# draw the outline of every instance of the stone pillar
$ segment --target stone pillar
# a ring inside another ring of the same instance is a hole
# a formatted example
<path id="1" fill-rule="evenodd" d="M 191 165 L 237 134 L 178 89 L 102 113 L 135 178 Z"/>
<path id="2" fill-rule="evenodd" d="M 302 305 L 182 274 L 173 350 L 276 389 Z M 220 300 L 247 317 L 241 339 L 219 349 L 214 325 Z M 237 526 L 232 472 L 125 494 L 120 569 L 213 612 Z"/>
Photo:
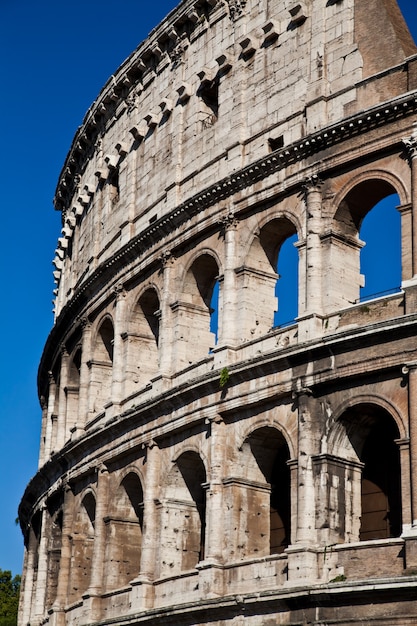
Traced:
<path id="1" fill-rule="evenodd" d="M 69 437 L 69 433 L 67 433 L 66 422 L 67 403 L 66 396 L 66 389 L 68 384 L 69 364 L 69 356 L 65 346 L 61 346 L 61 363 L 60 386 L 59 395 L 58 418 L 57 437 L 56 446 L 57 450 L 63 449 L 62 448 Z"/>
<path id="2" fill-rule="evenodd" d="M 96 503 L 93 551 L 91 569 L 91 575 L 89 587 L 85 595 L 90 598 L 90 606 L 89 617 L 92 622 L 100 619 L 101 615 L 101 595 L 103 587 L 104 566 L 104 562 L 106 543 L 106 526 L 105 519 L 108 514 L 108 500 L 109 496 L 108 487 L 108 481 L 109 475 L 108 470 L 105 465 L 101 465 L 97 470 L 97 480 Z"/>
<path id="3" fill-rule="evenodd" d="M 306 238 L 304 244 L 299 243 L 300 260 L 304 262 L 304 273 L 301 267 L 299 273 L 299 292 L 304 278 L 304 293 L 299 293 L 299 337 L 300 341 L 311 339 L 321 333 L 321 319 L 316 316 L 322 316 L 323 308 L 323 278 L 322 273 L 323 259 L 321 239 L 321 209 L 322 203 L 321 182 L 316 175 L 305 180 L 304 187 L 306 210 Z"/>
<path id="4" fill-rule="evenodd" d="M 297 392 L 298 402 L 298 483 L 297 488 L 298 496 L 297 519 L 297 525 L 295 541 L 304 545 L 314 545 L 316 541 L 315 528 L 315 511 L 314 482 L 312 462 L 314 439 L 312 425 L 311 406 L 311 391 L 308 389 L 303 389 Z"/>
<path id="5" fill-rule="evenodd" d="M 236 239 L 237 221 L 233 213 L 231 212 L 221 220 L 224 236 L 224 273 L 220 295 L 221 305 L 219 308 L 219 323 L 218 342 L 220 346 L 235 346 L 238 340 L 236 331 L 237 319 L 237 302 L 236 265 Z"/>
<path id="6" fill-rule="evenodd" d="M 304 185 L 306 209 L 306 288 L 306 293 L 305 314 L 322 314 L 322 264 L 321 241 L 320 237 L 321 231 L 321 209 L 322 203 L 321 182 L 316 175 L 306 180 Z"/>
<path id="7" fill-rule="evenodd" d="M 45 601 L 47 581 L 48 571 L 48 519 L 49 513 L 45 504 L 43 504 L 41 510 L 42 510 L 40 536 L 38 555 L 38 567 L 35 593 L 34 608 L 32 612 L 37 622 L 41 622 L 45 612 Z"/>
<path id="8" fill-rule="evenodd" d="M 417 362 L 407 364 L 408 374 L 408 393 L 409 425 L 410 447 L 411 486 L 411 516 L 412 528 L 417 532 Z"/>
<path id="9" fill-rule="evenodd" d="M 32 528 L 29 528 L 29 534 L 28 545 L 26 550 L 25 559 L 25 575 L 23 579 L 24 581 L 24 587 L 22 591 L 20 603 L 21 605 L 21 624 L 24 625 L 30 623 L 32 602 L 33 590 L 34 570 L 37 554 L 38 544 L 36 536 Z"/>
<path id="10" fill-rule="evenodd" d="M 173 346 L 174 340 L 173 319 L 173 315 L 171 307 L 171 295 L 174 291 L 173 286 L 173 282 L 174 258 L 168 250 L 160 258 L 163 274 L 163 287 L 161 296 L 160 309 L 159 348 L 159 366 L 160 374 L 164 377 L 168 377 L 172 374 L 173 368 Z"/>
<path id="11" fill-rule="evenodd" d="M 412 522 L 411 499 L 411 493 L 410 489 L 411 485 L 410 464 L 410 439 L 408 438 L 399 440 L 395 440 L 399 448 L 400 455 L 401 477 L 401 493 L 402 515 L 402 521 L 403 531 L 408 531 L 411 527 Z"/>
<path id="12" fill-rule="evenodd" d="M 413 216 L 412 203 L 397 207 L 397 209 L 400 213 L 401 217 L 401 257 L 402 281 L 406 281 L 412 279 L 413 275 L 413 260 L 412 255 L 413 245 L 412 236 L 413 230 L 412 228 Z"/>
<path id="13" fill-rule="evenodd" d="M 55 601 L 52 607 L 52 614 L 50 620 L 51 626 L 66 626 L 66 621 L 65 608 L 68 602 L 68 592 L 71 564 L 71 537 L 73 522 L 73 494 L 70 487 L 66 484 L 64 497 L 63 508 L 62 532 L 60 561 L 56 597 Z"/>
<path id="14" fill-rule="evenodd" d="M 91 353 L 91 324 L 88 318 L 82 318 L 81 323 L 83 329 L 82 336 L 81 363 L 80 370 L 79 393 L 78 420 L 77 429 L 83 431 L 88 420 L 88 413 L 89 409 L 88 402 L 90 375 L 91 370 L 88 364 Z"/>
<path id="15" fill-rule="evenodd" d="M 223 566 L 225 547 L 224 524 L 220 521 L 224 518 L 223 498 L 223 478 L 225 465 L 226 447 L 226 425 L 219 415 L 209 420 L 210 428 L 210 480 L 206 494 L 206 523 L 205 546 L 205 556 L 203 561 L 196 566 L 199 571 L 199 587 L 203 598 L 217 597 L 223 594 Z"/>
<path id="16" fill-rule="evenodd" d="M 56 383 L 53 376 L 52 372 L 49 372 L 49 388 L 48 403 L 46 420 L 44 453 L 42 456 L 42 463 L 44 463 L 50 458 L 53 447 L 52 434 L 53 436 L 53 417 L 55 408 L 56 394 Z"/>
<path id="17" fill-rule="evenodd" d="M 410 447 L 409 451 L 410 475 L 410 492 L 411 525 L 403 531 L 402 535 L 406 543 L 405 556 L 406 568 L 414 570 L 417 566 L 417 362 L 407 363 L 403 369 L 403 373 L 408 375 L 408 402 Z M 402 496 L 404 492 L 405 485 L 402 485 Z M 402 471 L 402 479 L 404 476 Z M 401 461 L 404 461 L 402 456 Z"/>
<path id="18" fill-rule="evenodd" d="M 144 508 L 141 556 L 140 573 L 136 580 L 132 581 L 132 610 L 141 610 L 153 607 L 154 595 L 153 582 L 157 573 L 156 570 L 159 533 L 158 514 L 157 505 L 160 494 L 160 452 L 158 446 L 154 441 L 150 441 L 146 446 L 146 473 L 144 489 Z"/>
<path id="19" fill-rule="evenodd" d="M 411 193 L 412 215 L 411 226 L 412 224 L 412 239 L 411 243 L 412 247 L 411 253 L 412 265 L 412 274 L 413 278 L 417 278 L 417 129 L 416 127 L 411 137 L 403 140 L 409 160 L 411 171 Z"/>
<path id="20" fill-rule="evenodd" d="M 224 533 L 222 524 L 218 521 L 222 519 L 224 513 L 223 506 L 223 481 L 225 464 L 226 446 L 226 425 L 219 415 L 210 421 L 210 485 L 207 493 L 206 506 L 206 523 L 205 560 L 218 563 L 223 562 L 224 546 Z"/>
<path id="21" fill-rule="evenodd" d="M 298 453 L 297 476 L 297 503 L 296 528 L 293 537 L 295 542 L 286 549 L 288 557 L 288 586 L 310 583 L 318 580 L 317 542 L 317 535 L 315 525 L 315 501 L 313 468 L 314 438 L 312 423 L 311 391 L 306 388 L 299 388 L 295 394 L 298 401 Z"/>
<path id="22" fill-rule="evenodd" d="M 126 328 L 126 292 L 120 284 L 115 290 L 116 296 L 116 308 L 114 333 L 113 356 L 112 383 L 112 404 L 118 406 L 122 400 L 125 362 L 125 343 L 123 340 L 123 334 Z"/>

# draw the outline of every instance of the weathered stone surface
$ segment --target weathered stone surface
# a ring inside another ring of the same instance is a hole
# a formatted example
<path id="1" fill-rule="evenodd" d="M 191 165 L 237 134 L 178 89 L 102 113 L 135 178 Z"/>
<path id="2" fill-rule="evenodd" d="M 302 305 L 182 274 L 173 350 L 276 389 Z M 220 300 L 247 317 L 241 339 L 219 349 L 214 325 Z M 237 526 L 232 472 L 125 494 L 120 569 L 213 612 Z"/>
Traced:
<path id="1" fill-rule="evenodd" d="M 184 0 L 107 82 L 77 132 L 57 184 L 56 205 L 64 218 L 54 261 L 56 323 L 47 341 L 38 374 L 43 417 L 39 471 L 28 485 L 19 509 L 26 550 L 19 624 L 185 624 L 191 625 L 354 624 L 416 624 L 417 518 L 417 117 L 417 52 L 394 0 L 307 0 L 290 4 L 281 0 Z M 360 224 L 376 203 L 396 192 L 401 218 L 402 283 L 400 292 L 361 303 Z M 273 327 L 274 312 L 285 304 L 285 294 L 276 299 L 277 261 L 283 246 L 293 236 L 298 254 L 298 315 L 289 326 Z M 219 290 L 215 332 L 211 312 L 215 284 Z"/>

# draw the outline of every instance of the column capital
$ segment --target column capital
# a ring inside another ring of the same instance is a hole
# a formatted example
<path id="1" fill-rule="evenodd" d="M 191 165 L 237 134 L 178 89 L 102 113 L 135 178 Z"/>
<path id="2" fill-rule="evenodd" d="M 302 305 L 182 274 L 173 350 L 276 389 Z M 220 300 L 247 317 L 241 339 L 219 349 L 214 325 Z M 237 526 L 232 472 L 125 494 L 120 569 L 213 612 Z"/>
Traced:
<path id="1" fill-rule="evenodd" d="M 218 223 L 223 233 L 227 231 L 228 230 L 234 230 L 236 229 L 238 224 L 238 220 L 235 215 L 233 211 L 230 210 L 227 214 L 221 217 L 218 221 Z"/>
<path id="2" fill-rule="evenodd" d="M 117 302 L 124 299 L 126 296 L 126 291 L 123 284 L 119 283 L 114 287 L 113 291 L 116 301 Z"/>
<path id="3" fill-rule="evenodd" d="M 322 180 L 318 175 L 314 174 L 305 178 L 302 184 L 302 188 L 306 196 L 307 195 L 312 192 L 316 192 L 321 191 L 321 188 L 324 184 Z"/>
<path id="4" fill-rule="evenodd" d="M 156 441 L 152 439 L 148 441 L 143 443 L 142 445 L 142 449 L 151 450 L 155 447 L 159 447 Z"/>
<path id="5" fill-rule="evenodd" d="M 162 267 L 162 271 L 164 271 L 168 266 L 172 266 L 173 265 L 175 261 L 175 257 L 170 250 L 165 250 L 158 258 L 159 262 L 160 262 Z"/>
<path id="6" fill-rule="evenodd" d="M 88 317 L 89 316 L 81 316 L 83 317 L 78 317 L 77 320 L 83 330 L 91 327 L 91 323 Z"/>
<path id="7" fill-rule="evenodd" d="M 413 370 L 417 369 L 417 361 L 406 362 L 402 367 L 402 372 L 403 376 L 406 376 L 411 372 L 409 371 Z"/>
<path id="8" fill-rule="evenodd" d="M 403 137 L 402 142 L 405 148 L 405 151 L 410 162 L 411 163 L 417 156 L 417 136 L 413 135 L 408 138 L 404 138 Z"/>

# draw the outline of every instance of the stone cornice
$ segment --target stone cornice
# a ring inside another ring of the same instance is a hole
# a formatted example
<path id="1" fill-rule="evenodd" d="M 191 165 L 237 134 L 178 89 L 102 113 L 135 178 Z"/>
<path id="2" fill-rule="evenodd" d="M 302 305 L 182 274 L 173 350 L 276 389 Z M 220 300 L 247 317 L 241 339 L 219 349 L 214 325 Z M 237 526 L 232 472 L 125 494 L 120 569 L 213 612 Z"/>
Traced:
<path id="1" fill-rule="evenodd" d="M 79 285 L 72 299 L 61 313 L 61 318 L 65 311 L 71 309 L 84 293 L 95 285 L 98 281 L 102 282 L 106 274 L 116 264 L 120 267 L 128 263 L 132 256 L 139 258 L 142 251 L 191 218 L 196 214 L 294 163 L 299 162 L 334 145 L 388 123 L 417 112 L 417 90 L 403 96 L 381 104 L 349 117 L 339 123 L 331 125 L 304 138 L 273 152 L 211 185 L 180 204 L 170 212 L 151 224 L 99 267 L 85 282 Z"/>

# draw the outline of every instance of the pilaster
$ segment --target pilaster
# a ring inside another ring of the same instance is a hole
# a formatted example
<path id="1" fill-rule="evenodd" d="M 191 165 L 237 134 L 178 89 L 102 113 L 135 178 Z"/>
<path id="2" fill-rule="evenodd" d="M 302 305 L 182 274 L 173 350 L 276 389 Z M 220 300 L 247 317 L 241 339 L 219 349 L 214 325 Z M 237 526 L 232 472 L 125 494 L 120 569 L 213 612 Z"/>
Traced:
<path id="1" fill-rule="evenodd" d="M 108 480 L 109 474 L 106 465 L 100 465 L 97 469 L 97 481 L 96 504 L 93 553 L 92 558 L 90 585 L 86 593 L 83 597 L 89 601 L 89 615 L 90 621 L 98 621 L 101 617 L 101 595 L 103 588 L 104 559 L 106 542 L 106 526 L 105 519 L 108 513 Z"/>
<path id="2" fill-rule="evenodd" d="M 123 334 L 126 328 L 126 293 L 122 285 L 118 285 L 115 290 L 116 301 L 115 324 L 114 333 L 113 356 L 112 381 L 112 399 L 113 405 L 117 408 L 121 401 L 123 393 L 123 388 L 125 361 L 125 343 L 123 340 Z"/>
<path id="3" fill-rule="evenodd" d="M 153 584 L 156 574 L 158 541 L 159 535 L 158 513 L 157 506 L 160 489 L 159 490 L 160 478 L 160 451 L 155 441 L 151 441 L 146 444 L 146 473 L 144 489 L 144 523 L 142 535 L 142 540 L 140 574 L 132 583 L 132 610 L 140 610 L 152 608 L 154 600 L 154 591 Z"/>

